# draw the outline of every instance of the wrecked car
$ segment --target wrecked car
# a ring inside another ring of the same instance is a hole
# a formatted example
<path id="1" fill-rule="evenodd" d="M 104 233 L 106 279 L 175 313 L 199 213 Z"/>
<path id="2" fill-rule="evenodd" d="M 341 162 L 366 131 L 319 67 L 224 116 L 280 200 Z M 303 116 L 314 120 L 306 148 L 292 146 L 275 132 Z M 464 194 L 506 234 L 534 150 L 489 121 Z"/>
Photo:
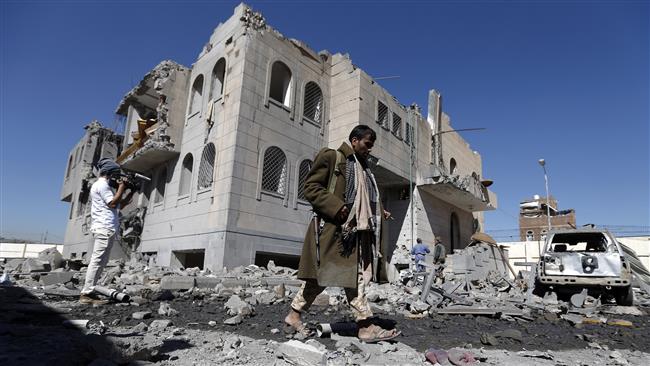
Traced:
<path id="1" fill-rule="evenodd" d="M 572 230 L 553 231 L 547 235 L 540 260 L 537 265 L 537 273 L 535 283 L 535 291 L 540 294 L 544 294 L 547 290 L 551 289 L 558 293 L 578 292 L 585 288 L 593 295 L 603 294 L 613 296 L 617 304 L 629 306 L 633 304 L 632 275 L 631 267 L 624 255 L 623 251 L 613 235 L 606 230 L 592 229 L 576 229 Z"/>

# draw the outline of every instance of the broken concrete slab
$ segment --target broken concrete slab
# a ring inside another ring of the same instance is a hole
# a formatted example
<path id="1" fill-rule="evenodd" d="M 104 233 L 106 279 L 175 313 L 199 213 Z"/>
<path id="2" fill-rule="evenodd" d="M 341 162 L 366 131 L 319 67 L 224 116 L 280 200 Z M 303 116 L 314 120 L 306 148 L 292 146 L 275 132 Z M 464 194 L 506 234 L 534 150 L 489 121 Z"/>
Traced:
<path id="1" fill-rule="evenodd" d="M 172 308 L 169 304 L 165 302 L 161 302 L 160 307 L 159 305 L 158 313 L 159 315 L 168 316 L 174 316 L 178 314 L 178 311 Z"/>
<path id="2" fill-rule="evenodd" d="M 153 320 L 149 326 L 150 330 L 163 330 L 173 325 L 173 321 L 166 319 L 155 319 L 157 320 Z"/>
<path id="3" fill-rule="evenodd" d="M 42 251 L 38 254 L 38 260 L 49 262 L 51 270 L 54 270 L 63 267 L 64 261 L 62 255 L 54 246 L 53 248 L 49 248 Z"/>
<path id="4" fill-rule="evenodd" d="M 323 365 L 327 362 L 326 353 L 311 345 L 306 344 L 296 340 L 290 340 L 281 344 L 280 345 L 277 350 L 276 355 L 286 360 L 291 364 L 303 366 L 318 365 Z"/>
<path id="5" fill-rule="evenodd" d="M 576 308 L 580 308 L 583 307 L 587 298 L 588 293 L 587 289 L 583 289 L 580 293 L 575 294 L 571 296 L 570 301 L 571 305 Z"/>
<path id="6" fill-rule="evenodd" d="M 49 263 L 50 262 L 32 258 L 27 258 L 22 264 L 21 270 L 23 273 L 46 272 L 50 271 L 51 268 Z"/>
<path id="7" fill-rule="evenodd" d="M 238 315 L 247 316 L 252 315 L 254 311 L 251 305 L 242 300 L 238 295 L 232 295 L 228 301 L 224 304 L 224 308 L 228 310 L 228 314 L 232 316 L 233 315 Z"/>
<path id="8" fill-rule="evenodd" d="M 88 319 L 70 319 L 72 320 L 67 320 L 63 321 L 62 325 L 65 327 L 70 328 L 78 328 L 87 329 L 89 321 Z"/>
<path id="9" fill-rule="evenodd" d="M 582 322 L 584 318 L 584 316 L 578 314 L 574 314 L 568 313 L 567 314 L 563 314 L 559 317 L 566 320 L 573 325 L 577 325 L 582 324 Z"/>
<path id="10" fill-rule="evenodd" d="M 223 323 L 227 325 L 236 325 L 242 323 L 243 319 L 241 315 L 239 314 L 227 319 L 225 319 Z"/>
<path id="11" fill-rule="evenodd" d="M 187 276 L 177 276 L 171 275 L 173 276 L 166 276 L 162 277 L 160 284 L 160 290 L 187 290 L 191 288 L 195 287 L 195 278 Z"/>
<path id="12" fill-rule="evenodd" d="M 132 318 L 138 320 L 147 319 L 151 317 L 152 316 L 152 312 L 150 311 L 139 311 L 141 312 L 136 312 L 131 315 Z"/>
<path id="13" fill-rule="evenodd" d="M 73 277 L 74 273 L 72 272 L 50 272 L 41 274 L 39 281 L 45 286 L 50 285 L 62 283 L 61 284 L 71 281 Z"/>
<path id="14" fill-rule="evenodd" d="M 198 276 L 196 277 L 195 278 L 195 283 L 197 288 L 208 288 L 212 289 L 216 287 L 222 281 L 221 278 L 216 277 L 202 276 Z"/>

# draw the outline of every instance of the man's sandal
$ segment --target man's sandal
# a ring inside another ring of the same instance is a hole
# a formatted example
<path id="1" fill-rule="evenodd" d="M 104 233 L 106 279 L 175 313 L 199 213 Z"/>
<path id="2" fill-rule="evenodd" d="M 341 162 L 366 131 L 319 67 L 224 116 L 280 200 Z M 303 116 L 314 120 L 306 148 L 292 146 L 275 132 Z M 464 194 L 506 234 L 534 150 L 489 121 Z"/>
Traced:
<path id="1" fill-rule="evenodd" d="M 372 332 L 372 336 L 367 338 L 363 337 L 357 337 L 362 341 L 366 343 L 374 343 L 391 340 L 401 335 L 401 331 L 397 331 L 396 329 L 384 329 L 379 327 Z"/>
<path id="2" fill-rule="evenodd" d="M 284 333 L 289 334 L 293 334 L 297 333 L 300 334 L 305 337 L 312 337 L 315 333 L 314 331 L 308 328 L 305 324 L 301 322 L 297 327 L 287 323 L 284 324 L 284 328 L 283 329 Z"/>

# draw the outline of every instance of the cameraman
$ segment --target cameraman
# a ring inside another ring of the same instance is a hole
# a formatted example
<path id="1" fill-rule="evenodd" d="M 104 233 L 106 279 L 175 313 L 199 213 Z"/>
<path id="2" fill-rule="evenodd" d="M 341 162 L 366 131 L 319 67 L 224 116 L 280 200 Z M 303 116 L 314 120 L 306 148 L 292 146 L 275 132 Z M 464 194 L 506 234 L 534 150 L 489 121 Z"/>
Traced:
<path id="1" fill-rule="evenodd" d="M 88 266 L 84 285 L 81 291 L 79 302 L 83 304 L 104 304 L 109 301 L 99 299 L 93 291 L 108 260 L 110 252 L 115 236 L 119 229 L 119 222 L 118 209 L 128 204 L 131 200 L 135 190 L 131 188 L 129 193 L 124 197 L 125 190 L 130 187 L 127 179 L 121 175 L 121 167 L 111 159 L 103 158 L 97 164 L 100 176 L 90 189 L 92 223 L 91 228 L 94 239 L 93 251 Z M 117 191 L 113 193 L 115 186 Z"/>

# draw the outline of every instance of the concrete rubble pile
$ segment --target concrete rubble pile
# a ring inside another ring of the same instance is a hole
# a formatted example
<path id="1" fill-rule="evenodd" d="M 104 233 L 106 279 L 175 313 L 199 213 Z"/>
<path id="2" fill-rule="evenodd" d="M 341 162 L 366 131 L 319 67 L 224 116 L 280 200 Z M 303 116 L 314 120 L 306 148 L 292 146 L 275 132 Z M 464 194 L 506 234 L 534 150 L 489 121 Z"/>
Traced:
<path id="1" fill-rule="evenodd" d="M 98 364 L 124 363 L 134 360 L 157 360 L 163 352 L 169 361 L 182 360 L 186 363 L 208 364 L 295 365 L 400 364 L 424 365 L 429 364 L 539 364 L 550 365 L 576 356 L 550 352 L 524 351 L 513 354 L 503 351 L 472 348 L 430 349 L 422 353 L 401 342 L 366 344 L 347 334 L 329 333 L 330 340 L 307 339 L 299 333 L 285 335 L 285 342 L 263 339 L 253 339 L 218 329 L 218 325 L 213 319 L 206 324 L 213 332 L 189 328 L 190 324 L 180 327 L 174 324 L 184 310 L 179 298 L 195 304 L 217 304 L 226 315 L 222 320 L 223 327 L 235 330 L 237 325 L 254 324 L 257 313 L 267 305 L 287 303 L 303 283 L 296 278 L 296 270 L 276 265 L 272 260 L 264 267 L 250 265 L 214 272 L 197 268 L 183 269 L 156 267 L 152 258 L 144 256 L 138 262 L 109 261 L 99 284 L 129 295 L 130 303 L 114 302 L 111 306 L 133 306 L 128 319 L 133 325 L 128 326 L 119 320 L 66 320 L 62 326 L 82 329 L 85 334 L 103 337 L 108 343 L 94 346 Z M 392 283 L 370 284 L 367 293 L 368 300 L 377 314 L 399 315 L 411 319 L 444 317 L 458 314 L 499 318 L 506 321 L 530 322 L 540 317 L 550 321 L 563 321 L 578 327 L 588 324 L 605 324 L 623 328 L 632 326 L 632 322 L 619 317 L 642 316 L 646 310 L 640 307 L 603 306 L 601 300 L 587 295 L 586 291 L 576 294 L 566 301 L 560 300 L 555 293 L 547 293 L 543 298 L 533 295 L 527 285 L 528 279 L 508 268 L 506 255 L 495 244 L 475 239 L 471 245 L 448 256 L 442 275 L 437 279 L 404 270 L 399 281 Z M 34 259 L 11 260 L 0 266 L 3 273 L 0 285 L 25 288 L 42 298 L 67 299 L 66 306 L 75 303 L 85 276 L 85 268 L 77 261 L 64 261 L 56 250 L 47 250 Z M 342 289 L 328 288 L 314 301 L 314 308 L 318 313 L 351 319 Z M 519 331 L 513 329 L 480 334 L 480 344 L 494 347 L 497 338 L 521 339 L 524 335 Z M 643 357 L 629 352 L 612 351 L 609 356 L 613 361 Z M 43 311 L 35 305 L 20 304 L 11 309 L 4 306 L 3 311 Z M 640 304 L 648 304 L 646 294 L 636 293 Z M 583 350 L 584 357 L 594 357 L 593 350 Z M 278 334 L 281 330 L 269 328 L 270 334 Z M 169 351 L 169 344 L 181 345 Z"/>
<path id="2" fill-rule="evenodd" d="M 469 246 L 448 256 L 442 276 L 415 274 L 407 270 L 402 271 L 399 281 L 381 284 L 371 283 L 367 289 L 367 297 L 374 311 L 414 318 L 444 314 L 480 315 L 512 320 L 516 318 L 525 321 L 532 320 L 535 315 L 562 318 L 574 324 L 607 313 L 611 315 L 622 314 L 639 315 L 643 312 L 636 307 L 603 306 L 603 301 L 587 295 L 586 290 L 572 296 L 570 300 L 560 300 L 555 293 L 549 292 L 543 298 L 533 294 L 525 274 L 517 273 L 508 265 L 507 256 L 489 237 L 478 235 Z M 131 303 L 142 304 L 154 301 L 162 301 L 158 314 L 172 315 L 176 311 L 164 302 L 175 298 L 198 299 L 206 302 L 225 301 L 224 307 L 230 317 L 224 321 L 225 324 L 236 325 L 255 315 L 255 306 L 259 304 L 267 305 L 288 301 L 298 290 L 302 282 L 296 278 L 296 270 L 275 265 L 273 261 L 269 261 L 267 268 L 251 265 L 214 272 L 197 268 L 182 269 L 157 267 L 149 257 L 138 262 L 110 261 L 99 282 L 100 286 L 108 287 L 129 295 Z M 8 261 L 4 266 L 3 282 L 33 289 L 50 296 L 77 297 L 85 276 L 85 267 L 80 267 L 79 261 L 64 261 L 56 249 L 48 249 L 35 258 Z M 345 311 L 345 295 L 343 289 L 327 288 L 316 300 L 314 305 L 327 307 L 326 314 Z M 635 292 L 635 303 L 642 307 L 650 306 L 650 296 L 643 291 Z M 607 322 L 606 316 L 600 316 L 600 320 Z"/>

